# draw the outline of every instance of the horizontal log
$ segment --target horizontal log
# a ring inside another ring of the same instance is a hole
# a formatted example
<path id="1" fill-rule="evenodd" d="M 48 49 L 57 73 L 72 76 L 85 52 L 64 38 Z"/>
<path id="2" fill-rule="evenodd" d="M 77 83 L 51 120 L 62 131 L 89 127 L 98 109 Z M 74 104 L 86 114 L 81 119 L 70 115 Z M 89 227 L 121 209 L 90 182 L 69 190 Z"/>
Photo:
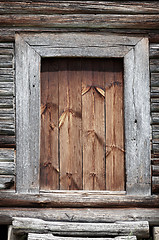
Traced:
<path id="1" fill-rule="evenodd" d="M 9 96 L 4 96 L 2 97 L 1 95 L 0 100 L 0 108 L 13 108 L 13 97 Z"/>
<path id="2" fill-rule="evenodd" d="M 150 58 L 159 58 L 159 44 L 155 43 L 157 44 L 152 44 L 151 42 L 150 47 L 150 51 L 149 53 L 150 55 L 149 54 Z"/>
<path id="3" fill-rule="evenodd" d="M 13 108 L 8 108 L 6 109 L 0 108 L 0 134 L 3 135 L 14 135 L 15 133 L 15 116 Z M 0 137 L 0 142 L 3 142 L 3 138 L 4 140 L 5 142 L 6 140 L 6 136 L 5 139 L 2 137 Z M 10 141 L 9 138 L 8 140 Z M 12 140 L 11 141 L 12 143 Z"/>
<path id="4" fill-rule="evenodd" d="M 103 195 L 95 192 L 89 193 L 91 192 L 80 191 L 75 193 L 71 191 L 70 192 L 64 193 L 58 192 L 54 193 L 28 194 L 23 194 L 11 193 L 3 192 L 3 196 L 0 195 L 0 207 L 72 207 L 70 208 L 77 207 L 108 207 L 112 208 L 123 207 L 140 207 L 144 208 L 145 207 L 150 208 L 154 207 L 159 207 L 159 196 L 151 195 L 153 196 L 144 196 L 144 198 L 141 196 L 137 196 L 111 195 Z"/>
<path id="5" fill-rule="evenodd" d="M 11 68 L 0 68 L 0 77 L 2 75 L 13 76 L 14 72 L 15 71 Z"/>
<path id="6" fill-rule="evenodd" d="M 3 189 L 9 189 L 13 186 L 14 182 L 15 181 L 13 176 L 0 176 L 0 190 Z"/>
<path id="7" fill-rule="evenodd" d="M 78 238 L 70 237 L 54 236 L 51 234 L 39 234 L 29 233 L 28 236 L 28 240 L 86 240 L 86 238 L 82 238 L 80 237 L 81 238 L 76 237 Z M 117 240 L 137 240 L 136 236 L 118 236 L 120 237 L 110 238 L 89 238 L 89 240 L 114 240 L 112 239 Z"/>
<path id="8" fill-rule="evenodd" d="M 13 88 L 14 87 L 13 82 L 0 82 L 0 96 L 12 96 L 14 91 Z"/>
<path id="9" fill-rule="evenodd" d="M 1 55 L 0 53 L 0 68 L 13 68 L 13 59 L 12 55 Z"/>
<path id="10" fill-rule="evenodd" d="M 13 136 L 7 135 L 9 136 L 5 135 L 0 135 L 0 148 L 2 148 L 6 147 L 7 149 L 7 147 L 11 148 L 11 147 L 15 148 L 15 136 Z"/>
<path id="11" fill-rule="evenodd" d="M 150 59 L 150 72 L 157 73 L 155 72 L 159 72 L 159 59 Z"/>
<path id="12" fill-rule="evenodd" d="M 151 102 L 151 112 L 159 112 L 159 103 L 157 102 Z"/>
<path id="13" fill-rule="evenodd" d="M 0 29 L 0 41 L 13 41 L 14 43 L 15 37 L 15 33 L 20 32 L 33 32 L 39 33 L 48 32 L 52 33 L 69 32 L 93 32 L 93 33 L 97 31 L 97 29 L 95 28 L 87 28 L 77 27 L 72 29 L 71 27 L 62 28 L 58 27 L 55 28 L 36 27 L 16 27 L 12 26 L 12 27 L 3 28 L 2 26 Z M 159 34 L 156 33 L 155 29 L 134 29 L 128 28 L 130 29 L 124 28 L 120 29 L 114 28 L 100 28 L 100 32 L 107 33 L 112 33 L 132 36 L 132 34 L 139 37 L 149 37 L 150 42 L 159 42 Z M 7 28 L 7 32 L 6 30 Z"/>
<path id="14" fill-rule="evenodd" d="M 152 139 L 154 140 L 158 140 L 159 142 L 159 131 L 153 131 L 152 134 Z"/>
<path id="15" fill-rule="evenodd" d="M 154 124 L 159 124 L 159 113 L 152 113 L 151 116 L 151 123 Z"/>
<path id="16" fill-rule="evenodd" d="M 154 165 L 159 165 L 159 158 L 153 158 L 152 156 L 151 160 L 151 164 Z"/>
<path id="17" fill-rule="evenodd" d="M 152 165 L 152 175 L 155 176 L 159 176 L 159 166 L 155 165 Z"/>
<path id="18" fill-rule="evenodd" d="M 98 236 L 102 237 L 109 236 L 124 236 L 131 235 L 129 234 L 134 235 L 138 237 L 149 237 L 149 225 L 147 221 L 122 222 L 112 223 L 88 223 L 66 222 L 57 222 L 45 221 L 41 219 L 33 218 L 13 218 L 13 222 L 12 223 L 14 232 L 17 233 L 32 233 L 48 233 L 52 232 L 52 233 L 57 235 L 74 236 L 99 237 Z"/>
<path id="19" fill-rule="evenodd" d="M 11 43 L 3 42 L 5 43 L 1 42 L 0 45 L 0 51 L 3 49 L 9 50 L 10 49 L 14 50 L 12 49 L 14 49 L 14 45 L 15 44 Z"/>
<path id="20" fill-rule="evenodd" d="M 136 29 L 134 28 L 141 29 L 158 29 L 159 25 L 159 15 L 155 14 L 148 15 L 144 14 L 131 15 L 109 14 L 103 15 L 105 14 L 95 14 L 93 17 L 93 14 L 72 14 L 62 15 L 58 14 L 52 15 L 37 15 L 31 14 L 27 15 L 19 14 L 18 15 L 12 14 L 6 15 L 0 15 L 0 25 L 3 27 L 9 27 L 13 26 L 22 27 L 43 27 L 48 28 L 59 27 L 61 28 L 66 27 L 70 27 L 74 28 L 78 27 L 87 28 L 129 28 Z"/>
<path id="21" fill-rule="evenodd" d="M 126 1 L 121 2 L 119 1 L 114 2 L 112 1 L 103 2 L 101 1 L 75 1 L 77 2 L 71 1 L 62 2 L 60 1 L 44 1 L 45 0 L 38 2 L 39 1 L 31 2 L 25 2 L 19 1 L 21 2 L 13 1 L 1 2 L 0 5 L 0 14 L 5 14 L 12 13 L 19 14 L 17 13 L 24 14 L 32 14 L 36 13 L 41 14 L 69 13 L 112 13 L 133 14 L 137 13 L 138 14 L 140 13 L 145 14 L 143 13 L 153 14 L 158 13 L 158 8 L 159 6 L 157 1 L 152 1 L 154 2 L 147 1 L 143 3 L 139 2 L 132 2 L 130 3 Z"/>
<path id="22" fill-rule="evenodd" d="M 14 175 L 15 173 L 15 164 L 12 162 L 0 162 L 0 175 Z"/>
<path id="23" fill-rule="evenodd" d="M 118 221 L 149 221 L 150 226 L 154 226 L 158 224 L 159 220 L 159 208 L 71 208 L 34 208 L 16 208 L 0 208 L 0 224 L 4 224 L 9 225 L 12 223 L 12 217 L 26 217 L 42 219 L 48 221 L 60 221 L 73 222 L 104 223 L 102 222 L 112 223 Z"/>
<path id="24" fill-rule="evenodd" d="M 159 73 L 151 73 L 151 87 L 159 87 Z"/>
<path id="25" fill-rule="evenodd" d="M 10 162 L 14 162 L 14 153 L 15 155 L 14 150 L 12 147 L 12 149 L 6 148 L 2 149 L 1 147 L 0 150 L 0 162 L 4 162 L 5 161 Z"/>
<path id="26" fill-rule="evenodd" d="M 153 142 L 152 147 L 152 151 L 155 153 L 159 153 L 159 142 L 157 140 L 156 143 L 154 139 Z"/>
<path id="27" fill-rule="evenodd" d="M 159 176 L 153 176 L 152 179 L 152 192 L 156 194 L 159 194 Z"/>

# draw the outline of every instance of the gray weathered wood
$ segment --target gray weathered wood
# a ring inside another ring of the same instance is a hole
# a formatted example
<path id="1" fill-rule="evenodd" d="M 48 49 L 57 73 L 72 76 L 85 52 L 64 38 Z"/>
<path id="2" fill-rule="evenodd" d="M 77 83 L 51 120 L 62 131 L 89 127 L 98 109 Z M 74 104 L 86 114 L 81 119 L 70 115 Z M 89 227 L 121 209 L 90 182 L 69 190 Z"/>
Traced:
<path id="1" fill-rule="evenodd" d="M 159 220 L 159 208 L 34 208 L 19 208 L 21 207 L 13 208 L 0 208 L 0 224 L 4 224 L 8 225 L 12 223 L 12 217 L 26 217 L 42 219 L 48 221 L 54 221 L 79 222 L 98 223 L 107 222 L 125 221 L 145 221 L 145 220 L 149 222 L 150 226 L 154 226 L 158 224 Z"/>
<path id="2" fill-rule="evenodd" d="M 97 13 L 108 13 L 131 14 L 136 14 L 134 13 L 141 14 L 146 13 L 151 14 L 156 13 L 157 15 L 159 6 L 157 1 L 144 1 L 144 4 L 139 1 L 132 2 L 122 1 L 123 2 L 118 1 L 117 3 L 113 1 L 106 1 L 108 2 L 100 1 L 75 1 L 77 2 L 67 1 L 63 2 L 59 1 L 45 1 L 37 2 L 39 1 L 28 2 L 30 3 L 26 2 L 20 1 L 22 2 L 13 1 L 9 2 L 5 1 L 7 2 L 1 2 L 0 5 L 0 12 L 1 14 L 10 13 L 19 14 L 17 13 L 28 14 L 38 13 L 45 14 L 51 14 L 62 13 L 64 12 L 68 14 L 69 13 Z"/>
<path id="3" fill-rule="evenodd" d="M 152 113 L 151 116 L 151 123 L 154 124 L 159 124 L 159 113 Z"/>
<path id="4" fill-rule="evenodd" d="M 152 192 L 158 194 L 159 194 L 159 176 L 153 176 L 152 179 Z"/>
<path id="5" fill-rule="evenodd" d="M 53 236 L 53 234 L 39 234 L 29 233 L 28 236 L 28 240 L 84 240 L 88 239 L 88 238 L 68 237 Z M 110 238 L 89 238 L 89 240 L 114 240 L 112 239 L 117 240 L 137 240 L 136 236 L 118 236 L 120 237 Z"/>
<path id="6" fill-rule="evenodd" d="M 159 73 L 151 73 L 151 87 L 159 87 Z"/>
<path id="7" fill-rule="evenodd" d="M 139 194 L 144 195 L 151 194 L 150 189 L 150 124 L 150 113 L 149 80 L 149 74 L 148 43 L 147 39 L 143 39 L 135 46 L 135 53 L 132 49 L 124 58 L 125 74 L 125 83 L 124 88 L 125 98 L 125 145 L 126 151 L 125 155 L 126 159 L 126 173 L 127 177 L 126 188 L 128 194 Z"/>
<path id="8" fill-rule="evenodd" d="M 79 191 L 80 192 L 69 191 L 61 193 L 59 190 L 54 193 L 36 194 L 27 194 L 29 193 L 22 194 L 17 194 L 10 192 L 3 192 L 3 196 L 0 195 L 0 206 L 3 207 L 36 207 L 34 206 L 43 207 L 98 207 L 112 207 L 145 207 L 149 208 L 154 207 L 159 207 L 159 196 L 151 195 L 153 196 L 135 196 L 119 195 L 115 195 L 99 194 L 99 192 Z"/>
<path id="9" fill-rule="evenodd" d="M 2 96 L 4 97 L 0 97 L 0 108 L 13 108 L 13 97 L 7 96 Z"/>
<path id="10" fill-rule="evenodd" d="M 17 155 L 17 166 L 21 167 L 21 173 L 23 168 L 23 163 L 28 170 L 32 155 L 31 156 L 29 150 L 36 154 L 36 159 L 34 156 L 34 165 L 38 166 L 38 156 L 39 146 L 38 131 L 34 130 L 40 128 L 39 118 L 39 100 L 38 95 L 33 98 L 37 103 L 37 111 L 29 111 L 29 103 L 30 99 L 29 90 L 29 76 L 37 75 L 37 81 L 36 85 L 38 94 L 39 82 L 38 73 L 36 73 L 40 67 L 38 57 L 37 64 L 30 71 L 27 62 L 31 61 L 28 55 L 28 51 L 32 52 L 31 59 L 34 54 L 34 48 L 41 56 L 68 56 L 87 56 L 102 57 L 102 51 L 105 57 L 119 57 L 119 48 L 121 57 L 121 50 L 124 58 L 125 70 L 125 122 L 128 123 L 126 129 L 126 163 L 127 169 L 133 167 L 133 172 L 128 170 L 127 173 L 127 188 L 128 194 L 135 194 L 150 195 L 150 146 L 149 142 L 150 134 L 149 89 L 148 40 L 145 38 L 135 38 L 106 34 L 107 35 L 97 34 L 85 34 L 81 33 L 77 34 L 69 33 L 71 34 L 36 34 L 30 35 L 22 34 L 21 36 L 17 35 L 16 39 L 17 65 L 17 75 L 16 79 L 17 83 L 17 116 L 20 116 L 20 119 L 17 118 L 18 137 L 23 136 L 22 139 L 17 141 L 18 145 L 17 150 L 19 152 Z M 33 126 L 34 132 L 38 132 L 35 138 L 30 138 L 34 142 L 36 139 L 36 148 L 34 149 L 28 147 L 33 145 L 28 142 L 29 137 L 28 133 L 29 125 Z M 26 90 L 24 95 L 21 89 L 22 78 L 24 82 Z M 25 132 L 23 128 L 22 115 L 25 114 Z M 30 112 L 30 119 L 33 119 L 33 123 L 37 119 L 35 127 L 26 116 L 29 116 Z M 18 182 L 23 177 L 19 176 L 27 173 L 23 173 L 19 174 Z M 115 46 L 119 47 L 114 51 L 109 51 Z M 27 155 L 27 160 L 23 161 L 24 155 Z M 22 57 L 25 60 L 26 64 L 21 61 Z M 52 46 L 57 47 L 55 52 Z M 23 188 L 20 189 L 23 191 L 28 191 Z M 129 49 L 129 53 L 125 54 Z M 26 144 L 25 149 L 23 150 L 25 144 Z M 91 47 L 91 53 L 89 50 Z"/>
<path id="11" fill-rule="evenodd" d="M 153 165 L 152 166 L 152 175 L 155 176 L 159 176 L 159 166 Z"/>
<path id="12" fill-rule="evenodd" d="M 10 111 L 6 111 L 7 113 L 2 112 L 4 111 L 0 111 L 0 134 L 3 134 L 14 135 L 15 131 L 15 119 L 14 119 L 15 117 L 13 113 L 13 109 L 11 107 Z"/>
<path id="13" fill-rule="evenodd" d="M 14 180 L 14 177 L 12 176 L 0 176 L 0 189 L 6 189 L 10 188 L 13 184 Z"/>
<path id="14" fill-rule="evenodd" d="M 0 162 L 4 162 L 5 161 L 10 162 L 14 162 L 14 153 L 15 155 L 14 151 L 16 151 L 12 148 L 13 149 L 7 148 L 2 148 L 4 149 L 0 148 Z"/>
<path id="15" fill-rule="evenodd" d="M 13 95 L 13 83 L 11 82 L 0 82 L 0 96 L 9 96 Z"/>
<path id="16" fill-rule="evenodd" d="M 0 162 L 0 175 L 14 175 L 15 173 L 15 164 L 12 162 Z"/>
<path id="17" fill-rule="evenodd" d="M 43 57 L 60 56 L 69 56 L 74 57 L 72 56 L 99 57 L 123 57 L 132 47 L 134 45 L 139 41 L 139 37 L 134 37 L 130 38 L 125 36 L 117 36 L 108 34 L 102 35 L 104 34 L 94 34 L 92 39 L 92 34 L 80 34 L 82 33 L 74 34 L 76 33 L 68 34 L 65 33 L 61 34 L 48 34 L 44 33 L 39 35 L 35 34 L 30 36 L 25 34 L 21 35 L 33 48 L 37 52 Z"/>
<path id="18" fill-rule="evenodd" d="M 152 157 L 151 159 L 151 163 L 154 165 L 159 165 L 159 157 L 157 158 Z"/>
<path id="19" fill-rule="evenodd" d="M 138 237 L 148 237 L 149 235 L 149 225 L 147 221 L 122 222 L 110 223 L 93 223 L 61 222 L 52 222 L 34 218 L 13 218 L 13 228 L 16 233 L 24 233 L 22 232 L 30 233 L 28 232 L 37 233 L 45 233 L 52 232 L 52 233 L 57 235 L 74 236 L 87 236 L 91 237 L 91 236 L 95 237 L 102 236 L 100 237 L 109 236 L 115 236 L 134 235 Z"/>
<path id="20" fill-rule="evenodd" d="M 17 192 L 39 192 L 39 155 L 40 121 L 40 58 L 38 54 L 23 41 L 19 35 L 16 35 L 16 99 L 16 131 L 17 153 L 17 157 L 16 166 L 17 170 L 16 187 Z"/>
<path id="21" fill-rule="evenodd" d="M 151 43 L 150 46 L 150 58 L 158 58 L 159 56 L 159 44 L 154 43 L 156 44 Z"/>
<path id="22" fill-rule="evenodd" d="M 157 73 L 155 72 L 159 72 L 159 59 L 150 59 L 150 72 Z"/>

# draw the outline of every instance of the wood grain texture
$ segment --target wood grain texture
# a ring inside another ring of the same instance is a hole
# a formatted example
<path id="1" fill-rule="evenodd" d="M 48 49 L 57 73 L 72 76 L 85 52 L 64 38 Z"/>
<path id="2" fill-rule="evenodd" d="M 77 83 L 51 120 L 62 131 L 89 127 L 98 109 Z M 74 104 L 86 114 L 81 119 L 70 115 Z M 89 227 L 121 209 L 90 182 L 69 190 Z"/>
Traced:
<path id="1" fill-rule="evenodd" d="M 30 233 L 28 232 L 39 233 L 45 233 L 52 232 L 52 233 L 57 235 L 74 236 L 96 237 L 101 236 L 99 237 L 114 236 L 119 236 L 128 235 L 131 231 L 133 236 L 134 235 L 138 237 L 149 237 L 149 226 L 148 222 L 145 221 L 141 222 L 133 221 L 135 222 L 129 222 L 107 223 L 82 223 L 60 222 L 52 222 L 34 218 L 13 218 L 13 227 L 14 231 L 18 233 L 23 232 Z"/>
<path id="2" fill-rule="evenodd" d="M 103 28 L 114 28 L 121 29 L 119 28 L 144 29 L 156 29 L 159 27 L 158 18 L 159 18 L 157 14 L 148 14 L 150 15 L 144 14 L 131 15 L 109 14 L 98 14 L 94 15 L 95 17 L 91 14 L 67 14 L 59 15 L 57 14 L 53 15 L 49 15 L 37 14 L 39 15 L 31 14 L 24 15 L 22 14 L 15 15 L 10 13 L 9 15 L 5 14 L 0 16 L 0 23 L 2 27 L 8 27 L 8 28 L 12 26 L 17 27 L 41 27 L 50 28 L 59 27 L 63 28 L 65 27 L 74 28 L 78 27 L 83 28 L 94 28 L 98 29 Z"/>
<path id="3" fill-rule="evenodd" d="M 8 147 L 9 148 L 15 148 L 15 136 L 12 136 L 8 135 L 10 136 L 6 135 L 0 135 L 0 147 L 3 148 L 7 147 L 6 148 Z"/>
<path id="4" fill-rule="evenodd" d="M 7 162 L 5 161 L 10 162 L 14 162 L 14 157 L 15 155 L 13 147 L 12 149 L 8 148 L 2 148 L 4 149 L 0 149 L 0 162 Z"/>
<path id="5" fill-rule="evenodd" d="M 58 1 L 44 1 L 44 0 L 39 2 L 37 1 L 32 2 L 14 1 L 1 2 L 0 5 L 0 13 L 3 14 L 13 13 L 14 14 L 32 14 L 36 13 L 41 14 L 59 14 L 64 12 L 68 14 L 69 13 L 86 13 L 84 14 L 93 13 L 102 13 L 109 14 L 107 13 L 130 14 L 156 14 L 159 12 L 158 7 L 159 9 L 158 1 L 145 1 L 144 3 L 138 2 L 140 1 L 130 3 L 126 1 L 121 1 L 123 2 L 117 1 L 115 2 L 111 1 L 107 1 L 107 3 L 100 1 L 75 1 L 77 2 L 71 1 L 64 2 Z"/>
<path id="6" fill-rule="evenodd" d="M 108 71 L 106 76 L 105 91 L 106 91 L 105 95 L 106 121 L 106 190 L 112 190 L 119 191 L 125 189 L 125 176 L 124 147 L 124 120 L 123 87 L 123 64 L 121 60 L 117 60 L 115 61 L 110 61 L 108 66 Z"/>
<path id="7" fill-rule="evenodd" d="M 39 55 L 32 50 L 21 38 L 17 33 L 16 38 L 16 95 L 16 127 L 17 156 L 16 161 L 17 174 L 16 177 L 17 181 L 16 188 L 17 192 L 28 192 L 32 191 L 35 192 L 39 191 L 39 146 L 40 138 L 39 140 L 40 130 L 40 96 L 40 71 L 39 67 L 40 63 L 40 59 Z"/>
<path id="8" fill-rule="evenodd" d="M 159 176 L 153 176 L 152 179 L 152 192 L 155 194 L 159 194 Z"/>
<path id="9" fill-rule="evenodd" d="M 148 44 L 148 40 L 143 38 L 135 47 L 135 52 L 131 51 L 126 55 L 124 59 L 125 73 L 124 83 L 125 113 L 125 139 L 126 173 L 127 177 L 126 184 L 127 194 L 138 194 L 147 195 L 151 194 L 150 187 L 150 122 L 150 107 L 149 84 L 149 73 Z M 139 70 L 142 69 L 142 72 Z M 144 95 L 141 94 L 144 92 Z"/>
<path id="10" fill-rule="evenodd" d="M 101 208 L 47 208 L 22 208 L 0 208 L 0 224 L 4 224 L 9 225 L 12 223 L 12 217 L 26 217 L 42 219 L 46 221 L 57 221 L 72 222 L 79 222 L 98 223 L 107 222 L 111 223 L 118 221 L 148 221 L 151 226 L 157 226 L 159 219 L 159 209 L 157 208 Z"/>
<path id="11" fill-rule="evenodd" d="M 79 59 L 70 59 L 66 58 L 68 59 L 63 59 L 59 61 L 60 65 L 59 80 L 60 78 L 59 87 L 59 119 L 60 137 L 59 135 L 60 141 L 60 189 L 74 190 L 77 189 L 79 190 L 82 189 L 82 166 L 81 131 L 81 79 L 80 74 L 81 64 Z"/>
<path id="12" fill-rule="evenodd" d="M 71 237 L 62 237 L 62 236 L 60 237 L 54 236 L 51 234 L 39 234 L 29 233 L 28 236 L 28 240 L 65 240 L 63 239 L 68 240 L 84 240 L 87 238 L 82 238 L 80 237 L 81 238 L 75 237 L 77 238 Z M 136 236 L 119 236 L 121 237 L 109 238 L 89 238 L 89 240 L 113 240 L 111 239 L 118 240 L 127 240 L 125 239 L 133 240 L 137 240 Z"/>
<path id="13" fill-rule="evenodd" d="M 88 190 L 105 190 L 105 120 L 104 103 L 105 93 L 101 94 L 99 91 L 104 91 L 104 85 L 105 75 L 104 68 L 106 64 L 104 60 L 96 59 L 88 59 L 82 61 L 82 93 L 83 91 L 82 100 L 82 118 L 83 140 L 83 189 Z"/>
<path id="14" fill-rule="evenodd" d="M 15 175 L 15 163 L 11 162 L 0 162 L 0 175 Z"/>
<path id="15" fill-rule="evenodd" d="M 43 59 L 41 66 L 42 66 L 41 73 L 41 127 L 40 158 L 40 189 L 59 189 L 59 170 L 58 147 L 58 83 L 58 65 L 56 61 Z"/>
<path id="16" fill-rule="evenodd" d="M 14 183 L 15 179 L 14 180 L 14 176 L 4 176 L 6 175 L 2 176 L 1 174 L 0 179 L 0 190 L 4 189 L 8 189 L 12 187 Z"/>
<path id="17" fill-rule="evenodd" d="M 3 207 L 36 207 L 34 206 L 41 207 L 71 207 L 69 208 L 78 207 L 88 207 L 115 208 L 119 207 L 119 208 L 123 207 L 130 208 L 128 207 L 147 208 L 153 208 L 151 207 L 158 208 L 159 206 L 159 196 L 154 195 L 150 196 L 138 196 L 116 195 L 108 194 L 104 192 L 100 191 L 91 192 L 87 191 L 80 191 L 76 192 L 72 191 L 68 192 L 64 191 L 64 192 L 47 193 L 35 194 L 15 194 L 15 192 L 11 193 L 3 192 L 3 195 L 0 195 L 0 206 Z"/>

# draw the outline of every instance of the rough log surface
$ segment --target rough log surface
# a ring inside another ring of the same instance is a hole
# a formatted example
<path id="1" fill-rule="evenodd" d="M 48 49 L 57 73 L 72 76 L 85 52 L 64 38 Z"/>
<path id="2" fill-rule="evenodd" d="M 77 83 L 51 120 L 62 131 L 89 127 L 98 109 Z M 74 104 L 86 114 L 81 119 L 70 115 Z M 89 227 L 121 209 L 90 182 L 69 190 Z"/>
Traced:
<path id="1" fill-rule="evenodd" d="M 32 232 L 33 233 L 47 233 L 51 232 L 56 235 L 73 236 L 77 236 L 96 237 L 101 236 L 99 237 L 114 236 L 126 236 L 130 234 L 139 237 L 145 238 L 149 237 L 149 225 L 147 221 L 137 221 L 127 222 L 105 223 L 93 223 L 61 222 L 57 222 L 45 221 L 40 219 L 32 218 L 13 218 L 13 222 L 12 223 L 14 232 L 19 233 L 24 233 L 22 232 L 28 233 Z"/>
<path id="2" fill-rule="evenodd" d="M 80 238 L 82 237 L 78 238 L 78 237 L 76 238 L 72 237 L 74 238 L 70 237 L 63 237 L 53 236 L 53 234 L 37 234 L 29 233 L 28 236 L 28 240 L 86 240 L 86 238 Z M 89 240 L 114 240 L 112 239 L 117 240 L 137 240 L 136 236 L 118 236 L 120 237 L 110 238 L 89 238 Z"/>
<path id="3" fill-rule="evenodd" d="M 37 207 L 72 207 L 70 208 L 77 207 L 110 207 L 115 208 L 120 207 L 118 208 L 125 207 L 139 207 L 143 208 L 145 207 L 149 208 L 154 207 L 159 207 L 159 196 L 154 195 L 150 196 L 136 196 L 133 197 L 124 195 L 102 195 L 97 192 L 77 192 L 69 191 L 71 192 L 57 192 L 53 193 L 37 194 L 18 194 L 10 192 L 11 193 L 4 192 L 0 197 L 0 207 Z"/>
<path id="4" fill-rule="evenodd" d="M 132 2 L 130 3 L 126 1 L 109 1 L 105 2 L 99 1 L 75 1 L 77 2 L 71 1 L 64 2 L 62 1 L 49 1 L 44 0 L 40 1 L 29 2 L 17 1 L 13 1 L 1 2 L 0 5 L 0 14 L 8 14 L 8 12 L 11 14 L 35 14 L 33 13 L 40 14 L 59 14 L 65 12 L 65 14 L 72 13 L 86 13 L 84 14 L 93 13 L 102 13 L 109 14 L 107 13 L 126 14 L 153 14 L 158 13 L 159 4 L 158 1 L 145 1 L 144 4 L 139 1 L 137 2 Z"/>
<path id="5" fill-rule="evenodd" d="M 119 221 L 149 221 L 150 226 L 154 226 L 158 224 L 159 220 L 159 208 L 129 208 L 121 208 L 117 209 L 113 208 L 106 208 L 102 209 L 98 208 L 72 208 L 47 208 L 49 209 L 44 208 L 38 209 L 40 208 L 0 208 L 0 224 L 6 224 L 8 225 L 12 223 L 12 217 L 36 218 L 41 219 L 48 221 L 57 221 L 77 222 L 100 223 L 105 222 L 109 223 Z"/>
<path id="6" fill-rule="evenodd" d="M 155 154 L 155 155 L 159 154 L 159 44 L 157 43 L 154 43 L 150 44 L 150 62 L 151 82 L 151 114 L 152 132 L 152 155 Z M 159 183 L 158 179 L 159 173 L 159 158 L 153 158 L 153 155 L 152 157 L 152 161 L 151 161 L 153 165 L 152 166 L 152 193 L 159 194 Z"/>

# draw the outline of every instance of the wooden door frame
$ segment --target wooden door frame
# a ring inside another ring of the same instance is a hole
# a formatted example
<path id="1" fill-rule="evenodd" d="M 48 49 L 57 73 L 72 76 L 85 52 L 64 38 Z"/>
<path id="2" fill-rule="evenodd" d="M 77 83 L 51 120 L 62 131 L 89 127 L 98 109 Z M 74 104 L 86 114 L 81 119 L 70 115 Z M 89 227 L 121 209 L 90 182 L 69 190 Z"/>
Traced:
<path id="1" fill-rule="evenodd" d="M 41 57 L 76 57 L 123 58 L 124 62 L 124 106 L 125 128 L 125 152 L 126 174 L 126 195 L 151 195 L 150 151 L 150 100 L 149 77 L 149 46 L 147 38 L 137 37 L 120 36 L 115 34 L 79 33 L 47 33 L 35 34 L 25 33 L 16 35 L 15 39 L 16 61 L 16 146 L 17 151 L 16 158 L 16 189 L 17 193 L 39 193 L 39 178 L 40 138 L 40 77 Z M 105 190 L 99 194 L 105 194 Z"/>

